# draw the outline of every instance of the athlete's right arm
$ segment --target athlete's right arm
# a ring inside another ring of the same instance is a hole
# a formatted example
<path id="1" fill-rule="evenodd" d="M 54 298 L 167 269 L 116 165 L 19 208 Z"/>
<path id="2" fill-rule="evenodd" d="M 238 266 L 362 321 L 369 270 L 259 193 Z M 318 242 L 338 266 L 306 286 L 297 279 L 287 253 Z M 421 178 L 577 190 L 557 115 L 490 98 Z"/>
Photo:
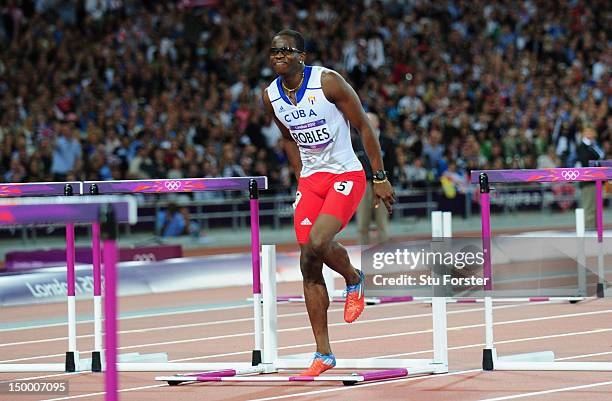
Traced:
<path id="1" fill-rule="evenodd" d="M 287 155 L 290 164 L 293 169 L 297 179 L 299 182 L 302 165 L 298 147 L 296 143 L 291 136 L 288 129 L 277 119 L 270 101 L 267 91 L 263 90 L 263 101 L 266 112 L 272 116 L 283 137 L 283 147 Z"/>

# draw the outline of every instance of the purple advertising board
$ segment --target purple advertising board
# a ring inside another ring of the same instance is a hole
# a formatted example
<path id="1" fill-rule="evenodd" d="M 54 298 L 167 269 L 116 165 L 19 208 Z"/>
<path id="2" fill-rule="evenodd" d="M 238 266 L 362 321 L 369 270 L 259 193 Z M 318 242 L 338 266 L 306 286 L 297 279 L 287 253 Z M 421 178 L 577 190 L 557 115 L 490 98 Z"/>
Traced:
<path id="1" fill-rule="evenodd" d="M 150 262 L 122 262 L 118 264 L 118 282 L 120 295 L 136 295 L 200 289 L 251 285 L 251 253 L 241 253 L 189 258 Z M 50 267 L 50 268 L 31 270 L 21 273 L 0 273 L 0 306 L 65 302 L 67 288 L 65 267 Z M 278 252 L 277 257 L 277 276 L 279 282 L 300 280 L 298 252 Z M 75 267 L 75 292 L 77 299 L 90 298 L 93 293 L 92 265 L 80 265 Z M 359 261 L 359 247 L 348 247 L 349 252 L 354 260 Z"/>
<path id="2" fill-rule="evenodd" d="M 38 249 L 40 250 L 16 251 L 6 253 L 4 266 L 6 271 L 11 272 L 16 272 L 33 269 L 48 267 L 65 265 L 66 261 L 66 249 Z M 174 258 L 181 258 L 183 255 L 181 245 L 161 245 L 153 247 L 137 247 L 120 249 L 120 261 L 153 261 L 164 260 Z M 76 263 L 83 264 L 92 264 L 92 251 L 90 247 L 77 247 L 75 251 Z"/>

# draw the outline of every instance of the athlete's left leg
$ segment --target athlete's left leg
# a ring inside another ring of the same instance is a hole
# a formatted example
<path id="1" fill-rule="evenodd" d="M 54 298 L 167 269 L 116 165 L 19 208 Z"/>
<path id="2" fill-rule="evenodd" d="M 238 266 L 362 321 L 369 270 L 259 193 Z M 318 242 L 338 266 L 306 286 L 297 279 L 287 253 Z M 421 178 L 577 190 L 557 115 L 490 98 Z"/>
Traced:
<path id="1" fill-rule="evenodd" d="M 355 212 L 365 192 L 366 182 L 363 171 L 340 174 L 334 178 L 333 186 L 331 185 L 319 215 L 310 233 L 308 244 L 316 255 L 329 267 L 343 276 L 347 286 L 347 299 L 345 305 L 345 321 L 350 323 L 358 318 L 364 308 L 363 286 L 364 275 L 352 266 L 346 249 L 334 240 L 335 235 L 346 226 Z"/>
<path id="2" fill-rule="evenodd" d="M 336 217 L 328 214 L 320 214 L 310 232 L 309 241 L 307 245 L 314 254 L 333 270 L 340 274 L 345 280 L 347 285 L 352 285 L 357 284 L 360 280 L 360 276 L 352 265 L 348 253 L 345 248 L 334 239 L 335 235 L 340 232 L 343 227 L 343 222 Z"/>

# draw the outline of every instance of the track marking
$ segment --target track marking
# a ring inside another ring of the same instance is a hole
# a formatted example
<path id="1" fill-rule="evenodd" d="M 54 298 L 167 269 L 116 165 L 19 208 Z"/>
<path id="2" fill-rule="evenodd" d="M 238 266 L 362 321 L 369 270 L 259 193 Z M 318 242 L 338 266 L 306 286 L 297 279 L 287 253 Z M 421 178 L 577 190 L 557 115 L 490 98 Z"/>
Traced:
<path id="1" fill-rule="evenodd" d="M 198 338 L 132 345 L 119 347 L 118 350 L 126 350 L 143 348 L 163 345 L 182 344 L 221 339 L 242 337 L 254 335 L 251 331 L 246 333 L 240 333 Z M 355 337 L 346 339 L 331 341 L 335 344 L 374 339 L 388 338 L 431 333 L 434 329 L 427 329 L 414 331 L 362 337 Z M 596 314 L 597 312 L 608 313 L 607 311 L 594 311 L 590 312 L 578 313 L 562 315 L 557 315 L 498 322 L 494 325 L 503 325 L 545 320 L 556 319 L 568 317 L 579 317 L 585 315 Z M 9 363 L 62 356 L 64 354 L 53 354 L 49 355 L 21 358 L 0 361 L 0 363 Z M 216 354 L 199 357 L 191 357 L 182 359 L 182 361 L 214 358 L 222 356 L 239 355 L 251 352 L 250 350 L 245 352 L 236 352 L 224 354 Z M 452 331 L 484 327 L 483 323 L 476 324 L 450 327 L 447 330 Z M 306 347 L 314 345 L 314 342 L 281 347 L 277 348 L 280 350 Z M 281 329 L 279 332 L 302 330 L 312 329 L 309 325 L 296 328 Z M 362 322 L 383 322 L 391 319 L 395 320 L 395 317 L 389 318 L 374 319 Z M 474 308 L 476 309 L 453 311 L 448 313 L 467 313 L 471 311 L 482 310 L 482 308 Z M 508 305 L 497 307 L 502 308 L 518 307 L 523 305 Z M 612 329 L 601 329 L 583 333 L 586 333 L 612 330 Z M 92 352 L 94 350 L 85 350 L 84 353 Z M 418 314 L 411 317 L 423 317 Z M 334 325 L 345 325 L 345 323 L 338 323 Z"/>
<path id="2" fill-rule="evenodd" d="M 246 304 L 222 306 L 216 306 L 201 308 L 190 310 L 164 312 L 150 311 L 144 313 L 132 315 L 133 312 L 128 312 L 122 316 L 118 316 L 118 320 L 127 320 L 145 318 L 156 318 L 162 316 L 169 316 L 196 313 L 212 312 L 217 311 L 247 308 L 253 308 L 252 301 Z M 26 330 L 55 327 L 66 326 L 68 322 L 63 317 L 62 322 L 54 323 L 26 322 L 21 322 L 6 324 L 0 324 L 0 332 L 5 332 Z M 419 305 L 411 301 L 406 302 L 394 303 L 388 303 L 368 306 L 371 308 L 385 308 L 399 306 L 404 306 L 407 304 Z M 89 316 L 85 320 L 81 319 L 77 320 L 77 325 L 82 324 L 93 324 L 94 320 Z M 307 312 L 294 312 L 296 313 L 286 314 L 288 316 L 294 316 L 307 315 Z M 330 308 L 327 312 L 343 312 L 343 308 Z M 30 324 L 30 326 L 24 327 L 7 327 L 14 324 Z M 247 319 L 253 320 L 253 316 Z"/>
<path id="3" fill-rule="evenodd" d="M 451 372 L 446 374 L 405 378 L 380 382 L 362 384 L 357 387 L 348 387 L 329 389 L 303 393 L 286 395 L 281 396 L 250 400 L 251 401 L 264 401 L 305 395 L 316 394 L 323 392 L 339 391 L 370 386 L 397 382 L 446 377 L 451 376 L 482 371 L 481 369 L 472 369 L 463 371 Z M 105 394 L 101 392 L 68 397 L 43 400 L 41 401 L 57 401 L 78 398 L 82 398 Z M 61 373 L 59 374 L 18 379 L 13 379 L 10 381 L 19 380 L 30 380 L 67 375 L 78 375 L 78 373 Z M 119 390 L 122 392 L 133 391 L 167 386 L 167 384 L 158 384 L 156 385 L 144 386 Z M 596 354 L 585 354 L 562 358 L 558 358 L 557 360 L 579 359 L 592 356 L 612 353 L 612 352 L 605 352 Z M 454 347 L 449 349 L 455 349 L 478 346 L 482 346 L 485 344 L 473 344 L 468 346 Z M 419 351 L 414 353 L 432 352 L 431 350 L 426 351 Z M 480 400 L 483 401 L 495 401 L 494 400 Z"/>
<path id="4" fill-rule="evenodd" d="M 33 377 L 17 378 L 9 380 L 4 381 L 0 381 L 0 385 L 2 383 L 9 383 L 15 381 L 35 380 L 40 379 L 50 378 L 54 377 L 67 376 L 73 375 L 74 376 L 85 374 L 87 374 L 90 372 L 63 372 L 65 373 L 60 373 Z"/>
<path id="5" fill-rule="evenodd" d="M 342 391 L 385 384 L 409 381 L 421 380 L 445 377 L 481 371 L 481 369 L 474 369 L 472 370 L 467 370 L 438 375 L 433 375 L 413 377 L 397 379 L 380 382 L 367 383 L 354 386 L 335 388 L 301 393 L 291 394 L 275 397 L 264 398 L 255 400 L 248 400 L 251 401 L 258 401 L 271 400 L 283 398 L 288 398 L 303 395 L 316 394 L 337 391 Z M 97 393 L 84 394 L 80 395 L 41 400 L 39 401 L 57 401 L 101 395 L 105 392 L 99 392 Z M 167 384 L 158 384 L 154 385 L 130 388 L 119 390 L 119 392 L 124 392 L 168 386 Z"/>
<path id="6" fill-rule="evenodd" d="M 498 401 L 514 399 L 550 394 L 563 392 L 583 389 L 603 386 L 612 385 L 612 381 L 608 381 L 606 382 L 602 382 L 583 385 L 567 387 L 534 392 L 505 396 L 498 397 L 479 400 L 480 401 Z"/>
<path id="7" fill-rule="evenodd" d="M 130 334 L 187 328 L 210 326 L 221 324 L 238 323 L 252 321 L 254 318 L 239 318 L 226 320 L 186 324 L 154 327 L 139 329 L 123 330 L 118 332 L 118 334 Z M 604 310 L 602 311 L 595 311 L 535 318 L 530 318 L 517 321 L 510 321 L 495 323 L 496 325 L 511 324 L 518 322 L 536 321 L 560 318 L 586 316 L 612 313 L 612 310 Z M 353 325 L 411 319 L 431 316 L 431 313 L 422 314 L 371 319 L 354 322 Z M 18 346 L 32 344 L 45 343 L 59 341 L 66 341 L 69 337 L 56 337 L 52 338 L 8 343 L 0 343 L 0 347 Z M 252 331 L 228 335 L 205 337 L 200 338 L 202 341 L 243 336 L 249 336 L 254 334 Z M 310 330 L 311 326 L 300 326 L 292 328 L 280 329 L 277 332 L 287 332 L 305 330 Z M 306 315 L 305 311 L 293 313 L 278 315 L 278 317 L 292 317 Z M 452 311 L 447 313 L 459 312 L 464 313 L 481 310 L 483 309 L 466 309 L 459 311 Z M 76 339 L 92 338 L 94 334 L 78 335 Z M 328 327 L 345 326 L 344 322 L 330 323 Z"/>
<path id="8" fill-rule="evenodd" d="M 380 382 L 368 383 L 353 387 L 346 387 L 291 394 L 287 395 L 251 400 L 249 401 L 263 401 L 294 397 L 304 395 L 311 395 L 335 391 L 343 391 L 358 388 L 385 384 L 399 382 L 416 380 L 437 378 L 483 371 L 480 369 L 467 370 L 447 373 L 447 374 L 424 376 L 405 378 Z M 101 392 L 45 400 L 41 401 L 57 401 L 78 398 L 82 398 L 105 394 Z M 10 381 L 19 380 L 31 380 L 41 378 L 62 376 L 65 375 L 77 375 L 80 373 L 61 373 L 52 375 L 17 379 L 13 379 Z M 120 392 L 134 391 L 138 390 L 168 386 L 165 384 L 158 384 L 156 385 L 144 386 L 125 389 L 120 390 Z M 610 354 L 611 352 L 604 352 L 596 354 L 585 354 L 562 358 L 556 360 L 578 359 L 597 355 Z M 484 343 L 480 343 L 454 347 L 450 347 L 448 351 L 473 347 L 484 346 Z M 499 343 L 509 342 L 528 341 L 532 339 L 540 339 L 543 337 L 528 337 L 528 338 L 508 340 Z M 417 354 L 434 352 L 433 350 L 427 350 L 423 351 L 419 351 L 403 354 L 396 354 L 401 355 Z M 563 335 L 573 335 L 576 333 L 566 333 Z M 388 357 L 393 355 L 383 356 L 378 358 Z M 174 360 L 170 362 L 176 362 L 180 360 Z M 480 400 L 483 401 L 494 401 L 492 400 Z"/>
<path id="9" fill-rule="evenodd" d="M 123 330 L 118 332 L 120 334 L 127 334 L 148 332 L 205 326 L 214 326 L 220 324 L 236 323 L 253 321 L 252 317 L 243 318 L 186 324 L 166 326 L 162 326 L 140 329 Z M 353 325 L 372 323 L 387 321 L 414 319 L 424 317 L 430 317 L 432 313 L 425 313 L 416 315 L 400 316 L 365 320 L 354 322 Z M 0 347 L 23 345 L 49 342 L 67 340 L 69 337 L 57 337 L 52 338 L 0 344 Z M 296 313 L 278 314 L 278 318 L 306 316 L 308 312 L 294 312 Z M 310 330 L 311 326 L 301 326 L 293 328 L 279 329 L 279 332 L 306 330 Z M 448 313 L 467 313 L 475 311 L 482 311 L 482 308 L 460 310 Z M 227 336 L 228 337 L 254 335 L 254 332 L 245 332 Z M 329 323 L 329 327 L 340 326 L 346 326 L 345 322 Z M 79 335 L 77 338 L 91 338 L 94 334 Z M 343 309 L 330 309 L 329 312 L 343 312 Z M 202 340 L 211 339 L 217 339 L 223 337 L 202 337 Z"/>
<path id="10" fill-rule="evenodd" d="M 127 320 L 152 317 L 167 316 L 214 311 L 235 309 L 252 307 L 252 303 L 247 303 L 243 304 L 242 302 L 237 305 L 233 305 L 230 303 L 224 306 L 200 307 L 190 310 L 190 309 L 164 312 L 161 312 L 157 310 L 153 310 L 139 314 L 135 312 L 127 312 L 122 316 L 118 316 L 118 320 Z M 67 318 L 59 318 L 54 319 L 58 323 L 44 323 L 50 321 L 40 322 L 18 322 L 0 325 L 0 332 L 25 330 L 63 326 L 67 325 Z M 85 318 L 78 319 L 76 324 L 89 324 L 94 323 L 93 318 L 89 315 Z M 28 324 L 32 326 L 23 327 L 19 326 L 15 327 L 10 327 L 11 325 Z"/>
<path id="11" fill-rule="evenodd" d="M 595 356 L 599 356 L 608 355 L 612 354 L 612 350 L 607 352 L 601 352 L 597 353 L 587 354 L 576 356 L 557 358 L 554 360 L 559 361 L 568 360 L 586 358 Z"/>
<path id="12" fill-rule="evenodd" d="M 98 392 L 96 393 L 91 393 L 57 398 L 42 400 L 39 401 L 56 401 L 72 399 L 89 397 L 101 395 L 105 395 L 105 392 Z M 157 385 L 152 385 L 136 387 L 123 389 L 118 390 L 119 393 L 147 389 L 168 386 L 167 384 L 155 384 Z"/>

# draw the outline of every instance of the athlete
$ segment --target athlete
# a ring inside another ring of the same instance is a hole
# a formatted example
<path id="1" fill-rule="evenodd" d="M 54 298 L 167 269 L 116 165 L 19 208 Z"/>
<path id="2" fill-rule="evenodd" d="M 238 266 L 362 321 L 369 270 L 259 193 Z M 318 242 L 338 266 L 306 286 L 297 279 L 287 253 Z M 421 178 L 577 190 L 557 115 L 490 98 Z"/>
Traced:
<path id="1" fill-rule="evenodd" d="M 270 52 L 270 63 L 278 76 L 263 93 L 263 101 L 266 109 L 274 118 L 283 135 L 284 148 L 298 179 L 298 185 L 294 207 L 294 227 L 301 250 L 300 262 L 306 306 L 316 342 L 316 352 L 311 366 L 300 375 L 317 376 L 336 365 L 329 341 L 327 319 L 329 300 L 322 273 L 323 263 L 344 277 L 347 285 L 344 318 L 347 323 L 355 321 L 364 309 L 364 274 L 352 266 L 346 249 L 333 238 L 345 227 L 355 212 L 365 192 L 366 180 L 362 166 L 352 148 L 350 137 L 350 125 L 354 126 L 360 133 L 374 173 L 374 206 L 378 207 L 381 200 L 391 214 L 395 194 L 384 170 L 379 142 L 353 88 L 335 71 L 321 67 L 305 65 L 304 39 L 300 33 L 292 30 L 282 30 L 273 37 Z"/>

